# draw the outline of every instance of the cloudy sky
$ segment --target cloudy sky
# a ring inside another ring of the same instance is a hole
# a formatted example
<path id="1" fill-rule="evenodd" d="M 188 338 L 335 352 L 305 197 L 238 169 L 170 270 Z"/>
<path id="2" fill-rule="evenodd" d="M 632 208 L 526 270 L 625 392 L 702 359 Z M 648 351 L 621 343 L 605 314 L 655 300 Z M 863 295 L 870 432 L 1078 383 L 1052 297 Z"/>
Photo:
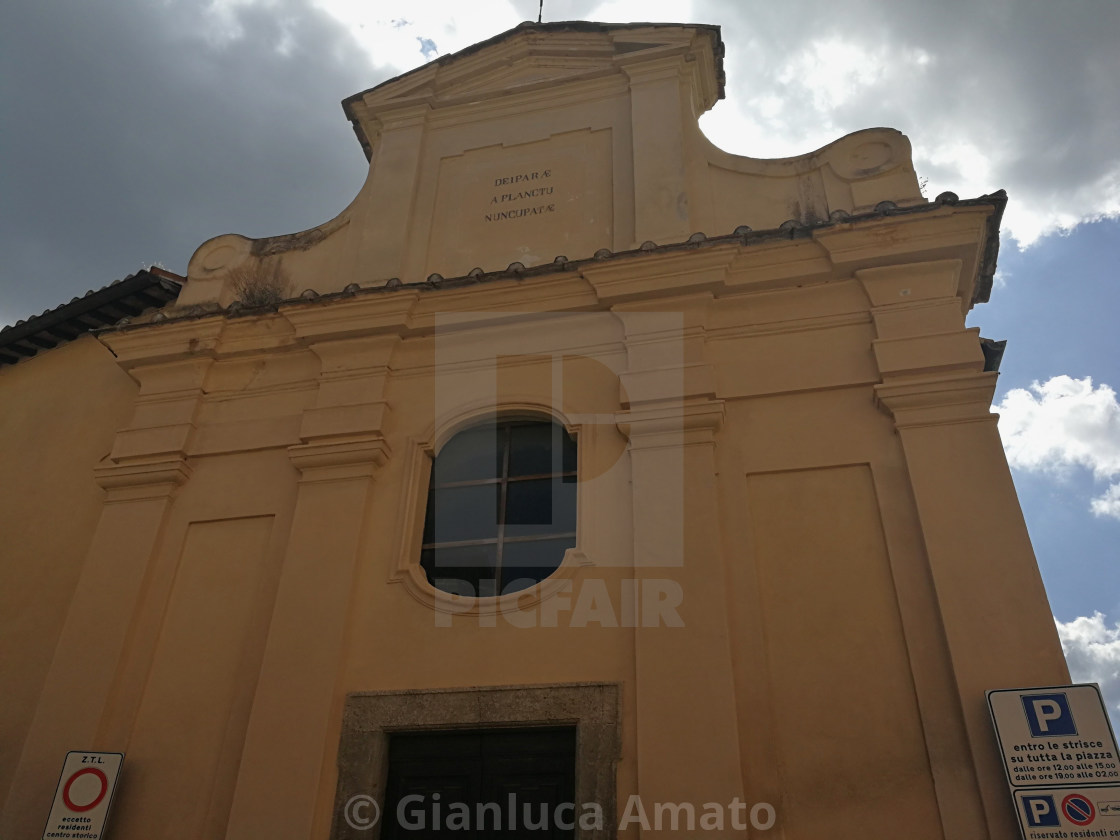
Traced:
<path id="1" fill-rule="evenodd" d="M 947 189 L 969 198 L 1004 187 L 1010 193 L 996 290 L 969 318 L 990 338 L 1009 339 L 997 400 L 1001 428 L 1058 627 L 1075 679 L 1099 681 L 1120 720 L 1120 367 L 1120 219 L 1120 4 L 1112 0 L 940 0 L 790 0 L 784 3 L 733 0 L 545 1 L 544 19 L 696 21 L 723 25 L 729 96 L 701 121 L 710 138 L 729 151 L 761 158 L 805 153 L 858 128 L 890 125 L 908 134 L 929 197 Z M 537 0 L 482 0 L 476 3 L 356 0 L 37 0 L 4 4 L 0 19 L 0 322 L 11 323 L 155 263 L 182 274 L 193 249 L 211 236 L 232 231 L 254 237 L 298 231 L 332 218 L 354 197 L 367 163 L 338 104 L 343 97 L 537 16 Z"/>

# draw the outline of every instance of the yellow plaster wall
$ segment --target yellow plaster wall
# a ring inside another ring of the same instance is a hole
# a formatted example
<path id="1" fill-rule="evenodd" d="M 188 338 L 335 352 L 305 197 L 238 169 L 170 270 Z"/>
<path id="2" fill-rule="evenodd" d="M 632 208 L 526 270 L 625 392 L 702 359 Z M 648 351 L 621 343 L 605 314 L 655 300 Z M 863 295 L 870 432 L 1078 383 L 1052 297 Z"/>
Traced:
<path id="1" fill-rule="evenodd" d="M 880 809 L 907 811 L 909 836 L 943 838 L 904 635 L 870 468 L 864 464 L 788 472 L 754 474 L 748 480 L 755 560 L 766 641 L 767 677 L 774 714 L 773 733 L 781 759 L 774 772 L 789 836 L 864 837 Z M 873 751 L 866 750 L 869 733 L 882 732 Z"/>
<path id="2" fill-rule="evenodd" d="M 337 217 L 309 231 L 254 240 L 230 233 L 202 244 L 192 258 L 180 307 L 233 302 L 229 272 L 277 260 L 288 278 L 282 296 L 293 297 L 307 289 L 334 293 L 351 284 L 374 288 L 390 281 L 419 282 L 433 274 L 457 278 L 476 268 L 497 272 L 516 262 L 529 267 L 550 263 L 555 257 L 585 258 L 600 250 L 627 251 L 648 243 L 682 242 L 692 234 L 725 235 L 742 226 L 765 231 L 792 219 L 803 224 L 827 220 L 832 212 L 865 213 L 885 199 L 904 206 L 924 204 L 912 163 L 909 140 L 897 130 L 878 128 L 856 132 L 815 151 L 773 161 L 730 154 L 708 142 L 696 120 L 717 102 L 716 43 L 712 30 L 684 26 L 644 25 L 565 33 L 522 27 L 458 60 L 436 62 L 346 100 L 344 107 L 369 145 L 370 169 L 358 196 Z"/>
<path id="3" fill-rule="evenodd" d="M 687 26 L 602 33 L 518 33 L 458 60 L 429 66 L 350 102 L 374 158 L 364 191 L 341 217 L 311 232 L 269 240 L 217 237 L 196 252 L 184 294 L 159 322 L 130 325 L 89 338 L 0 372 L 4 524 L 5 638 L 17 690 L 0 715 L 7 792 L 0 835 L 31 836 L 44 818 L 65 750 L 90 747 L 129 753 L 113 830 L 116 840 L 145 840 L 161 832 L 232 839 L 327 837 L 333 826 L 343 708 L 352 692 L 600 681 L 622 686 L 622 745 L 616 772 L 619 812 L 632 792 L 649 802 L 773 802 L 783 840 L 831 837 L 1013 838 L 1015 828 L 984 707 L 983 689 L 1069 679 L 989 407 L 996 381 L 964 319 L 981 274 L 993 203 L 925 206 L 913 189 L 906 138 L 885 128 L 850 136 L 810 155 L 778 162 L 731 158 L 703 145 L 694 118 L 715 100 L 713 40 Z M 430 457 L 456 430 L 497 412 L 558 417 L 579 436 L 578 546 L 541 586 L 493 601 L 461 602 L 433 589 L 417 564 Z M 618 250 L 706 233 L 865 209 L 887 196 L 917 209 L 783 235 L 695 243 L 455 285 L 383 286 L 515 257 L 547 262 L 554 248 L 588 249 L 601 234 Z M 568 176 L 577 224 L 545 235 L 533 219 L 515 220 L 492 237 L 454 226 L 456 210 L 482 211 L 503 166 L 541 171 L 555 158 Z M 230 311 L 229 268 L 277 258 L 295 286 L 346 295 L 289 299 L 253 312 Z M 595 607 L 625 617 L 623 591 L 632 584 L 679 587 L 681 625 L 605 626 Z M 655 47 L 619 50 L 620 38 Z"/>
<path id="4" fill-rule="evenodd" d="M 110 352 L 89 336 L 0 371 L 0 474 L 5 477 L 0 489 L 0 660 L 4 667 L 3 711 L 0 721 L 0 801 L 7 794 L 63 623 L 69 611 L 84 612 L 95 623 L 102 605 L 71 603 L 93 529 L 101 515 L 103 492 L 93 479 L 93 467 L 109 453 L 116 430 L 128 415 L 136 386 L 113 362 Z"/>
<path id="5" fill-rule="evenodd" d="M 109 332 L 117 387 L 98 472 L 106 515 L 83 526 L 90 547 L 79 595 L 105 604 L 117 629 L 91 635 L 71 609 L 47 674 L 35 721 L 16 716 L 5 723 L 28 734 L 3 819 L 21 831 L 47 806 L 60 752 L 79 744 L 128 752 L 129 779 L 114 830 L 124 838 L 150 836 L 170 812 L 194 833 L 230 837 L 327 835 L 332 825 L 343 702 L 349 692 L 600 681 L 620 684 L 623 701 L 618 809 L 636 792 L 653 801 L 770 801 L 778 808 L 786 840 L 815 838 L 830 821 L 836 836 L 867 836 L 868 822 L 912 824 L 921 837 L 1004 836 L 1012 824 L 983 710 L 983 690 L 998 683 L 1059 682 L 1066 676 L 1038 577 L 1014 572 L 1034 565 L 988 406 L 993 381 L 960 314 L 961 272 L 975 262 L 957 238 L 935 239 L 946 210 L 883 222 L 914 255 L 835 265 L 863 235 L 763 246 L 730 243 L 688 254 L 653 254 L 530 279 L 285 304 L 277 313 L 176 321 Z M 497 409 L 557 413 L 579 431 L 581 479 L 578 550 L 538 592 L 511 598 L 495 613 L 463 611 L 439 600 L 416 567 L 429 453 L 458 428 Z M 682 627 L 607 626 L 587 617 L 589 585 L 622 617 L 624 587 L 633 580 L 680 585 Z M 978 575 L 1018 580 L 1014 597 L 975 603 Z M 44 356 L 65 372 L 105 352 L 90 341 L 85 351 Z M 75 696 L 66 685 L 71 673 L 89 674 L 90 691 Z M 821 767 L 843 782 L 818 786 Z M 1002 562 L 977 567 L 977 552 Z M 59 409 L 47 389 L 42 411 Z"/>

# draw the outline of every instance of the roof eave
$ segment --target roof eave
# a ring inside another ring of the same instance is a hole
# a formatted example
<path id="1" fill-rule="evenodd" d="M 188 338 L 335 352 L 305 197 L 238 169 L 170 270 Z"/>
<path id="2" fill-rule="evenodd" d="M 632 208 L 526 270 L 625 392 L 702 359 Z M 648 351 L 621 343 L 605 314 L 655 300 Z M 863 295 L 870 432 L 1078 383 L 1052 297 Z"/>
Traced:
<path id="1" fill-rule="evenodd" d="M 74 340 L 90 331 L 117 324 L 121 319 L 138 315 L 150 309 L 164 306 L 177 298 L 184 279 L 163 269 L 153 268 L 142 271 L 59 306 L 0 330 L 0 367 L 14 364 Z"/>

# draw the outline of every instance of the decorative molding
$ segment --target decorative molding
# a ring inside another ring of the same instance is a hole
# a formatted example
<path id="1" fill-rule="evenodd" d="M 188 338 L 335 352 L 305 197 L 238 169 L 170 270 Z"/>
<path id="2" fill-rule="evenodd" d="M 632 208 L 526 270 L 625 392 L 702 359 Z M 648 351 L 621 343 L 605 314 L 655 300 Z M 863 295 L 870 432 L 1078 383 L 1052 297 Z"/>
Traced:
<path id="1" fill-rule="evenodd" d="M 919 266 L 942 260 L 959 260 L 961 264 L 961 282 L 958 288 L 963 313 L 970 309 L 972 288 L 980 263 L 987 221 L 995 209 L 989 205 L 970 207 L 942 207 L 928 211 L 917 217 L 889 216 L 855 225 L 849 224 L 823 228 L 814 231 L 812 239 L 827 251 L 830 260 L 835 267 L 853 271 L 879 267 L 886 257 L 896 263 L 904 262 L 911 254 L 919 259 L 912 265 Z"/>
<path id="2" fill-rule="evenodd" d="M 280 313 L 294 326 L 295 334 L 301 338 L 318 342 L 342 338 L 365 337 L 384 332 L 399 333 L 412 327 L 411 312 L 420 293 L 416 290 L 397 290 L 390 294 L 376 294 L 332 301 L 329 307 L 313 302 L 287 303 L 281 305 Z"/>
<path id="3" fill-rule="evenodd" d="M 389 578 L 389 582 L 403 582 L 413 597 L 426 606 L 434 606 L 435 590 L 427 581 L 419 565 L 423 523 L 428 485 L 434 447 L 430 437 L 426 440 L 409 438 L 406 448 L 403 474 L 398 491 L 398 514 L 395 521 L 397 526 L 394 550 L 395 561 Z"/>
<path id="4" fill-rule="evenodd" d="M 192 470 L 184 455 L 180 453 L 156 460 L 134 461 L 120 463 L 108 463 L 94 468 L 94 478 L 101 487 L 107 491 L 106 502 L 115 502 L 168 498 L 191 476 Z"/>
<path id="5" fill-rule="evenodd" d="M 874 339 L 871 344 L 878 369 L 886 381 L 895 376 L 905 376 L 932 373 L 946 373 L 956 370 L 983 370 L 984 360 L 979 339 L 979 327 L 936 333 L 917 333 L 900 337 Z"/>
<path id="6" fill-rule="evenodd" d="M 683 294 L 690 294 L 721 289 L 726 284 L 729 268 L 740 253 L 742 247 L 738 242 L 715 244 L 703 250 L 692 250 L 657 254 L 656 258 L 646 257 L 582 265 L 580 273 L 594 289 L 599 300 L 615 304 L 629 298 L 640 298 L 643 304 L 650 303 L 650 297 L 666 296 L 676 298 Z"/>
<path id="7" fill-rule="evenodd" d="M 621 399 L 633 410 L 640 406 L 649 404 L 658 405 L 668 402 L 688 402 L 695 399 L 710 399 L 716 396 L 716 377 L 713 365 L 705 363 L 684 363 L 679 365 L 662 368 L 632 370 L 619 374 Z"/>
<path id="8" fill-rule="evenodd" d="M 869 313 L 865 311 L 843 313 L 782 320 L 743 324 L 733 326 L 710 328 L 706 330 L 705 337 L 708 342 L 812 332 L 854 326 L 859 326 L 873 323 Z"/>
<path id="9" fill-rule="evenodd" d="M 119 366 L 128 371 L 139 365 L 153 365 L 165 362 L 213 357 L 226 324 L 226 317 L 222 314 L 199 318 L 193 318 L 158 324 L 136 324 L 124 329 L 99 333 L 97 338 L 112 351 Z"/>
<path id="10" fill-rule="evenodd" d="M 963 263 L 959 258 L 935 261 L 895 264 L 880 267 L 855 270 L 854 276 L 860 283 L 874 308 L 912 305 L 917 301 L 936 300 L 961 296 L 963 291 L 960 287 Z"/>
<path id="11" fill-rule="evenodd" d="M 961 298 L 963 284 L 969 276 L 961 259 L 942 259 L 884 265 L 853 272 L 866 293 L 877 336 L 870 344 L 882 382 L 874 386 L 875 405 L 894 419 L 897 429 L 992 420 L 990 409 L 997 374 L 985 372 L 978 328 L 966 328 L 960 307 L 967 309 L 969 297 Z"/>
<path id="12" fill-rule="evenodd" d="M 617 418 L 617 427 L 630 440 L 630 449 L 675 448 L 699 444 L 709 444 L 714 442 L 716 432 L 721 428 L 725 414 L 724 400 L 712 400 L 647 406 L 618 413 Z"/>
<path id="13" fill-rule="evenodd" d="M 424 439 L 409 438 L 404 470 L 399 491 L 399 502 L 394 552 L 395 560 L 389 579 L 390 583 L 401 583 L 412 598 L 425 607 L 444 614 L 468 616 L 485 616 L 510 613 L 531 608 L 562 591 L 581 567 L 594 565 L 594 561 L 585 553 L 588 503 L 586 496 L 587 484 L 577 481 L 577 511 L 576 546 L 567 550 L 557 569 L 545 579 L 526 589 L 503 595 L 484 597 L 467 597 L 439 590 L 430 583 L 420 564 L 421 543 L 429 478 L 435 452 L 455 434 L 482 419 L 532 413 L 550 416 L 561 423 L 576 440 L 581 474 L 586 474 L 586 447 L 580 444 L 580 424 L 574 424 L 550 407 L 529 402 L 504 404 L 496 414 L 491 403 L 477 405 L 440 419 Z"/>
<path id="14" fill-rule="evenodd" d="M 349 405 L 334 405 L 317 408 L 307 408 L 303 412 L 300 424 L 300 436 L 304 441 L 366 435 L 379 435 L 390 405 L 383 400 Z"/>
<path id="15" fill-rule="evenodd" d="M 415 559 L 402 573 L 398 567 L 389 581 L 402 583 L 410 596 L 420 604 L 438 613 L 476 619 L 481 616 L 510 616 L 523 610 L 529 610 L 563 591 L 572 592 L 567 583 L 573 580 L 580 568 L 594 564 L 577 546 L 566 551 L 560 565 L 545 579 L 528 588 L 502 595 L 480 597 L 464 596 L 437 589 L 429 582 L 419 563 L 419 548 L 415 553 Z"/>
<path id="16" fill-rule="evenodd" d="M 632 87 L 667 82 L 679 82 L 689 78 L 686 72 L 688 57 L 684 54 L 685 50 L 679 47 L 671 53 L 654 59 L 647 58 L 649 54 L 643 51 L 641 55 L 631 54 L 631 58 L 616 58 L 615 63 L 619 65 L 629 79 Z"/>
<path id="17" fill-rule="evenodd" d="M 990 411 L 998 374 L 994 372 L 969 372 L 951 375 L 916 378 L 901 378 L 876 385 L 874 389 L 876 404 L 894 419 L 898 429 L 976 421 L 995 421 L 999 417 Z"/>
<path id="18" fill-rule="evenodd" d="M 293 464 L 301 473 L 300 483 L 372 478 L 375 473 L 387 460 L 390 454 L 389 446 L 380 433 L 366 436 L 325 439 L 289 446 L 288 453 Z"/>

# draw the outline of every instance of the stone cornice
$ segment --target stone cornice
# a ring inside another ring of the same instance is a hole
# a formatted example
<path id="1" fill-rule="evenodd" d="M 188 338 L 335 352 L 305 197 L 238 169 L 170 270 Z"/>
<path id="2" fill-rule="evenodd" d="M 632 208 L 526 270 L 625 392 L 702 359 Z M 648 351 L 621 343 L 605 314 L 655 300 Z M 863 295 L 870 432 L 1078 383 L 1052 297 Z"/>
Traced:
<path id="1" fill-rule="evenodd" d="M 411 314 L 419 294 L 414 288 L 386 294 L 334 299 L 340 304 L 327 307 L 311 303 L 303 305 L 289 304 L 281 307 L 280 314 L 292 324 L 298 337 L 305 339 L 325 340 L 361 336 L 379 332 L 390 333 L 407 331 L 411 326 Z"/>
<path id="2" fill-rule="evenodd" d="M 660 253 L 634 259 L 585 264 L 581 268 L 581 274 L 593 287 L 600 301 L 613 303 L 632 298 L 648 299 L 650 295 L 679 295 L 684 292 L 696 292 L 718 289 L 724 286 L 729 267 L 740 251 L 736 243 L 727 243 L 699 250 L 666 254 Z"/>
<path id="3" fill-rule="evenodd" d="M 166 498 L 170 496 L 190 477 L 192 470 L 184 456 L 177 454 L 165 458 L 117 463 L 105 463 L 94 468 L 94 477 L 98 484 L 107 491 L 107 502 L 116 502 Z"/>
<path id="4" fill-rule="evenodd" d="M 558 271 L 553 274 L 536 276 L 520 280 L 511 277 L 507 281 L 463 286 L 455 285 L 439 290 L 437 294 L 424 294 L 418 300 L 408 322 L 413 329 L 426 331 L 435 328 L 438 320 L 440 329 L 452 329 L 448 316 L 451 312 L 468 324 L 477 324 L 479 319 L 471 314 L 477 312 L 493 313 L 526 314 L 595 309 L 598 301 L 594 291 L 579 274 Z"/>
<path id="5" fill-rule="evenodd" d="M 729 266 L 725 283 L 726 287 L 740 291 L 765 291 L 801 285 L 808 281 L 831 279 L 836 273 L 826 250 L 813 238 L 789 239 L 776 238 L 739 248 Z"/>
<path id="6" fill-rule="evenodd" d="M 631 81 L 631 85 L 639 85 L 655 83 L 662 81 L 678 81 L 684 78 L 684 74 L 686 58 L 684 49 L 679 49 L 654 60 L 647 58 L 640 60 L 636 58 L 628 63 L 623 59 L 618 62 Z"/>
<path id="7" fill-rule="evenodd" d="M 629 440 L 632 449 L 678 448 L 684 446 L 713 443 L 716 432 L 722 427 L 725 411 L 724 400 L 698 400 L 643 407 L 619 413 L 616 418 L 617 427 Z"/>
<path id="8" fill-rule="evenodd" d="M 414 102 L 402 102 L 393 107 L 382 110 L 378 116 L 378 121 L 382 135 L 394 130 L 421 126 L 426 122 L 431 112 L 431 106 L 427 101 Z"/>
<path id="9" fill-rule="evenodd" d="M 523 115 L 534 111 L 551 110 L 564 107 L 585 106 L 596 101 L 624 96 L 628 88 L 627 80 L 611 68 L 602 68 L 565 82 L 563 89 L 557 90 L 554 82 L 543 82 L 537 85 L 527 85 L 522 89 L 494 94 L 480 102 L 477 97 L 467 95 L 460 100 L 450 99 L 440 103 L 438 110 L 433 110 L 426 123 L 432 128 L 490 122 L 504 118 Z"/>
<path id="10" fill-rule="evenodd" d="M 118 365 L 127 370 L 141 364 L 147 365 L 193 357 L 212 357 L 225 327 L 225 319 L 220 314 L 203 318 L 188 318 L 165 323 L 154 322 L 146 325 L 143 329 L 136 327 L 124 330 L 106 331 L 99 334 L 98 339 L 109 348 L 116 358 Z"/>
<path id="11" fill-rule="evenodd" d="M 191 316 L 103 331 L 98 335 L 125 368 L 200 355 L 218 356 L 302 347 L 309 342 L 381 333 L 405 334 L 433 329 L 433 315 L 441 310 L 471 308 L 516 310 L 532 307 L 539 311 L 572 311 L 640 299 L 674 298 L 689 292 L 708 292 L 717 297 L 773 291 L 851 277 L 856 272 L 878 272 L 884 265 L 884 242 L 892 265 L 901 270 L 914 263 L 947 260 L 961 262 L 961 306 L 969 307 L 985 221 L 994 210 L 991 204 L 974 203 L 964 206 L 936 205 L 818 226 L 759 232 L 746 231 L 710 238 L 698 233 L 688 241 L 664 246 L 647 243 L 635 251 L 603 254 L 573 263 L 558 257 L 557 263 L 429 281 L 395 288 L 381 286 L 282 302 L 276 312 Z"/>
<path id="12" fill-rule="evenodd" d="M 942 207 L 914 218 L 919 223 L 898 226 L 907 216 L 888 216 L 876 223 L 838 226 L 817 231 L 813 238 L 826 250 L 833 265 L 847 273 L 913 261 L 958 260 L 961 265 L 959 294 L 962 308 L 966 313 L 972 305 L 985 245 L 987 220 L 997 209 L 989 204 L 965 207 Z"/>
<path id="13" fill-rule="evenodd" d="M 327 438 L 288 447 L 289 458 L 301 474 L 300 481 L 305 483 L 354 479 L 367 479 L 373 476 L 378 468 L 386 462 L 390 454 L 389 446 L 380 434 L 362 436 Z"/>
<path id="14" fill-rule="evenodd" d="M 704 71 L 688 74 L 697 91 L 697 102 L 704 111 L 722 96 L 722 47 L 716 27 L 700 25 L 629 24 L 619 25 L 571 22 L 551 24 L 523 24 L 490 40 L 436 61 L 344 100 L 343 106 L 368 154 L 384 112 L 401 104 L 423 104 L 437 110 L 492 111 L 497 101 L 526 96 L 555 103 L 560 87 L 565 89 L 604 79 L 614 87 L 612 75 L 623 81 L 635 66 L 672 59 L 679 67 L 689 58 Z"/>
<path id="15" fill-rule="evenodd" d="M 998 418 L 990 410 L 998 375 L 994 372 L 966 372 L 939 376 L 899 378 L 876 385 L 874 389 L 877 405 L 892 417 L 898 429 L 979 421 L 994 421 Z"/>

